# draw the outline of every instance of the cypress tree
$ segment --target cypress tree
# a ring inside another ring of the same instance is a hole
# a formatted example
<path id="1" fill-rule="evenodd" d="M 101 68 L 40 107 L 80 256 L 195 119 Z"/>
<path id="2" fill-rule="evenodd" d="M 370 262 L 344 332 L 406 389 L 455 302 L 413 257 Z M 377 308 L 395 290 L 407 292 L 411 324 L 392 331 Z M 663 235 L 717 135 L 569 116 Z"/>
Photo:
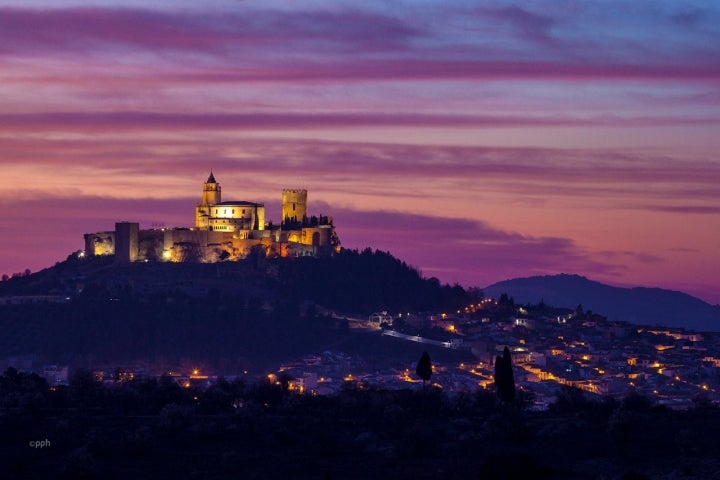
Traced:
<path id="1" fill-rule="evenodd" d="M 423 381 L 423 388 L 425 388 L 425 384 L 431 378 L 432 372 L 432 367 L 431 360 L 429 354 L 425 351 L 422 355 L 416 367 L 416 373 Z"/>
<path id="2" fill-rule="evenodd" d="M 510 352 L 507 346 L 504 349 L 502 356 L 496 356 L 494 376 L 497 394 L 501 401 L 508 403 L 512 402 L 515 397 L 515 387 L 511 356 Z"/>

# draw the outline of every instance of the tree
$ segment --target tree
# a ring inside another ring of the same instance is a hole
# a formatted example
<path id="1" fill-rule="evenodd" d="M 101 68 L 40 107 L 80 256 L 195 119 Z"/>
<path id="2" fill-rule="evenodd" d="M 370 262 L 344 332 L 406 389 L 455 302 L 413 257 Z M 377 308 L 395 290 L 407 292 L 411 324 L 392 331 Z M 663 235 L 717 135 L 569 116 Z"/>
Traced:
<path id="1" fill-rule="evenodd" d="M 515 397 L 515 387 L 511 356 L 510 352 L 507 346 L 504 349 L 502 356 L 496 356 L 495 365 L 494 377 L 497 394 L 501 401 L 509 403 L 513 401 Z"/>
<path id="2" fill-rule="evenodd" d="M 502 307 L 509 307 L 514 308 L 515 304 L 514 305 L 514 300 L 511 296 L 510 298 L 507 293 L 502 293 L 498 301 L 498 305 Z"/>
<path id="3" fill-rule="evenodd" d="M 416 367 L 416 373 L 423 381 L 423 388 L 425 388 L 425 384 L 431 378 L 432 372 L 432 365 L 431 360 L 429 354 L 425 351 L 420 358 Z"/>
<path id="4" fill-rule="evenodd" d="M 100 407 L 103 403 L 103 397 L 104 391 L 101 384 L 95 378 L 91 371 L 83 369 L 77 369 L 71 375 L 69 379 L 69 393 L 74 404 L 82 408 L 93 407 Z"/>

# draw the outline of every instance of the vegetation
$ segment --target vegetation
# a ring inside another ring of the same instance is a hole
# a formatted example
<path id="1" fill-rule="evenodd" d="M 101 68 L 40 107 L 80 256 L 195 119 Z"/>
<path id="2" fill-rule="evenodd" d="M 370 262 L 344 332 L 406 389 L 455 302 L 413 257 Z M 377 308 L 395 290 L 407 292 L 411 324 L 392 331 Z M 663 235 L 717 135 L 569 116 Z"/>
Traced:
<path id="1" fill-rule="evenodd" d="M 342 311 L 358 312 L 366 315 L 379 310 L 387 310 L 407 312 L 453 310 L 470 302 L 469 294 L 459 285 L 441 285 L 437 278 L 424 279 L 420 272 L 388 253 L 368 248 L 362 251 L 346 250 L 335 256 L 320 258 L 305 257 L 278 261 L 283 291 L 292 291 L 304 298 L 309 298 L 326 307 Z"/>
<path id="2" fill-rule="evenodd" d="M 432 375 L 432 365 L 431 360 L 429 354 L 425 351 L 422 355 L 416 367 L 416 373 L 423 381 L 423 389 L 425 386 L 426 382 L 428 382 Z"/>
<path id="3" fill-rule="evenodd" d="M 49 362 L 82 366 L 106 362 L 115 363 L 139 362 L 148 365 L 165 362 L 173 365 L 183 358 L 201 358 L 211 366 L 223 365 L 222 371 L 236 371 L 323 349 L 346 338 L 348 325 L 342 316 L 383 310 L 412 311 L 436 310 L 464 304 L 469 294 L 459 286 L 442 285 L 435 279 L 423 279 L 420 273 L 387 253 L 368 249 L 361 252 L 346 250 L 337 256 L 322 258 L 267 259 L 255 251 L 246 261 L 209 264 L 137 263 L 123 266 L 113 265 L 111 258 L 78 259 L 74 254 L 51 269 L 0 283 L 0 296 L 51 295 L 28 303 L 0 305 L 0 358 L 13 355 L 37 354 Z"/>
<path id="4" fill-rule="evenodd" d="M 577 389 L 562 388 L 547 412 L 528 411 L 525 391 L 515 388 L 509 349 L 496 359 L 496 393 L 480 389 L 448 395 L 435 388 L 389 391 L 369 385 L 348 383 L 335 396 L 296 395 L 285 377 L 276 381 L 220 380 L 210 386 L 181 386 L 172 377 L 140 377 L 108 384 L 99 383 L 90 371 L 76 368 L 67 386 L 51 387 L 40 377 L 10 369 L 0 376 L 0 450 L 4 478 L 369 478 L 580 478 L 712 478 L 720 468 L 720 447 L 715 440 L 720 432 L 720 409 L 705 402 L 688 411 L 670 411 L 639 395 L 593 400 Z M 325 258 L 267 259 L 256 250 L 246 261 L 212 264 L 136 264 L 114 267 L 110 259 L 70 259 L 49 270 L 0 282 L 0 296 L 54 293 L 63 301 L 0 306 L 0 351 L 4 356 L 38 353 L 59 363 L 77 365 L 139 361 L 149 366 L 182 362 L 184 358 L 202 358 L 217 371 L 238 371 L 328 347 L 350 339 L 347 320 L 328 311 L 362 313 L 383 310 L 413 311 L 450 309 L 471 302 L 477 293 L 422 277 L 420 272 L 386 253 L 367 249 Z M 426 352 L 417 364 L 416 373 L 426 383 L 432 375 L 432 364 Z M 514 300 L 506 295 L 496 305 L 498 313 L 514 311 Z M 431 349 L 436 362 L 443 359 Z"/>
<path id="5" fill-rule="evenodd" d="M 563 389 L 557 403 L 544 413 L 503 406 L 490 391 L 481 390 L 448 396 L 436 389 L 387 391 L 370 386 L 348 387 L 330 397 L 294 394 L 283 382 L 222 380 L 207 388 L 182 388 L 169 377 L 136 379 L 109 385 L 99 383 L 85 370 L 74 371 L 69 386 L 50 389 L 41 378 L 10 369 L 0 376 L 0 451 L 3 462 L 3 478 L 230 478 L 478 478 L 485 479 L 518 478 L 552 479 L 567 478 L 710 478 L 720 467 L 720 447 L 715 440 L 720 429 L 720 409 L 705 404 L 687 411 L 672 411 L 657 407 L 647 398 L 589 400 L 578 390 Z"/>
<path id="6" fill-rule="evenodd" d="M 512 403 L 515 398 L 515 385 L 512 367 L 512 361 L 510 352 L 507 346 L 503 350 L 503 356 L 497 356 L 494 365 L 494 382 L 499 399 L 503 402 L 508 403 Z"/>
<path id="7" fill-rule="evenodd" d="M 296 303 L 279 301 L 272 305 L 265 305 L 259 298 L 239 295 L 234 297 L 213 291 L 202 297 L 195 297 L 179 292 L 138 296 L 129 294 L 118 296 L 102 286 L 88 285 L 79 297 L 67 303 L 53 304 L 0 305 L 0 321 L 5 334 L 0 340 L 0 346 L 3 356 L 36 353 L 50 363 L 81 365 L 140 363 L 152 365 L 161 360 L 174 365 L 184 358 L 200 359 L 223 371 L 241 371 L 252 366 L 259 367 L 269 362 L 323 348 L 346 337 L 348 333 L 346 321 L 321 315 L 306 315 Z"/>

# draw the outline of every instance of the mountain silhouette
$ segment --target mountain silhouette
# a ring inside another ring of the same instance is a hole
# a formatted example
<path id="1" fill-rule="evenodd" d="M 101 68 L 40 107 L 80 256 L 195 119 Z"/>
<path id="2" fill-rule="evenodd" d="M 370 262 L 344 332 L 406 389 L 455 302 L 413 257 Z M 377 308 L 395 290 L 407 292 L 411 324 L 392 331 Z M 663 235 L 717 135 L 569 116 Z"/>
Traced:
<path id="1" fill-rule="evenodd" d="M 615 287 L 600 283 L 578 275 L 561 274 L 548 276 L 537 276 L 507 280 L 493 284 L 483 289 L 485 296 L 497 298 L 504 293 L 511 297 L 519 304 L 535 304 L 542 301 L 546 304 L 559 307 L 574 308 L 581 304 L 584 310 L 591 310 L 604 316 L 611 320 L 617 320 L 644 325 L 659 325 L 669 327 L 680 327 L 700 331 L 720 331 L 720 306 L 708 304 L 702 300 L 682 292 L 663 289 L 642 287 L 628 288 Z"/>

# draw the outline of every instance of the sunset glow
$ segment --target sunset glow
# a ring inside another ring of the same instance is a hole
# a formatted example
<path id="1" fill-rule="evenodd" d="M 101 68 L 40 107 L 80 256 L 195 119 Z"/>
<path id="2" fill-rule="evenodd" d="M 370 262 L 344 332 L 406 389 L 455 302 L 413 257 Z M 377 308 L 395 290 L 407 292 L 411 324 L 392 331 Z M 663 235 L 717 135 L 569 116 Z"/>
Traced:
<path id="1" fill-rule="evenodd" d="M 283 188 L 306 188 L 311 211 L 333 217 L 344 248 L 381 248 L 445 282 L 480 287 L 514 277 L 567 272 L 620 286 L 655 286 L 686 291 L 714 304 L 720 303 L 720 158 L 720 7 L 713 2 L 549 1 L 430 2 L 112 1 L 6 1 L 0 9 L 0 158 L 1 169 L 0 273 L 41 270 L 83 247 L 83 233 L 112 228 L 116 220 L 138 221 L 141 225 L 192 226 L 203 183 L 212 168 L 227 199 L 265 202 L 268 220 L 280 221 L 280 193 Z"/>

